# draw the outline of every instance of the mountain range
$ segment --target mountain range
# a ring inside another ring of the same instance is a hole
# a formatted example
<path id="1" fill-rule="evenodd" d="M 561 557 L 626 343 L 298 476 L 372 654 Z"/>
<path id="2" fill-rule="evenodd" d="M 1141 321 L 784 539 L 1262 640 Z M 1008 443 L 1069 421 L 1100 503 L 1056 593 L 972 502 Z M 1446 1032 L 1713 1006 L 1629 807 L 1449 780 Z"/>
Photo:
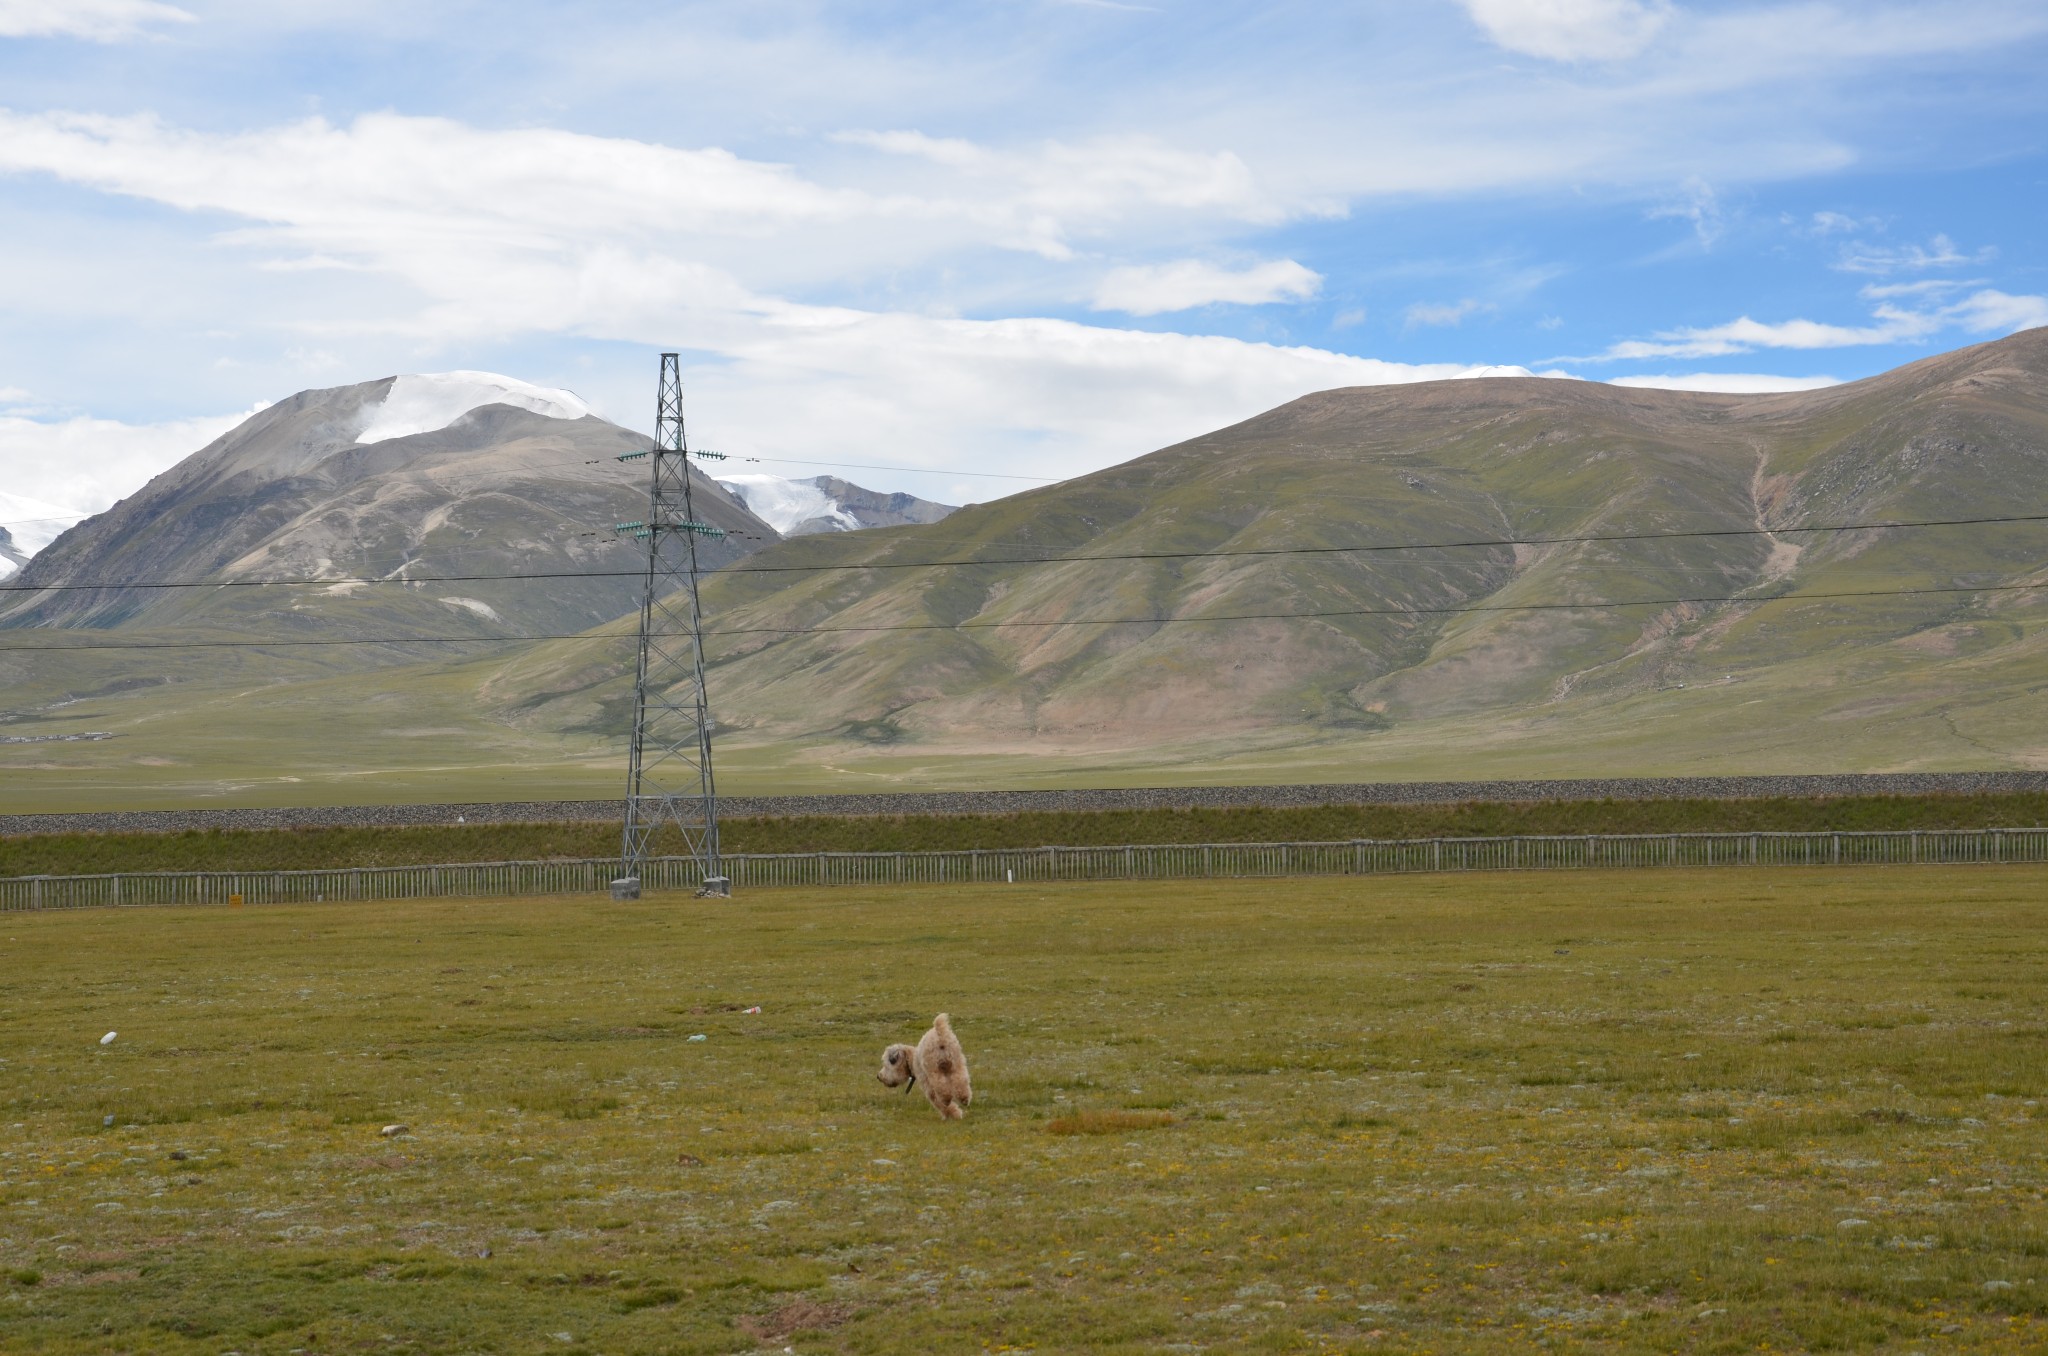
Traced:
<path id="1" fill-rule="evenodd" d="M 263 410 L 106 511 L 70 528 L 27 562 L 0 612 L 0 627 L 175 628 L 286 640 L 402 633 L 406 625 L 461 636 L 574 632 L 609 620 L 637 604 L 640 549 L 613 525 L 645 516 L 647 463 L 618 461 L 619 454 L 644 450 L 648 439 L 591 415 L 576 397 L 481 372 L 399 377 L 297 394 Z M 727 533 L 700 548 L 709 564 L 725 564 L 780 536 L 723 488 L 699 474 L 692 487 L 699 517 Z M 537 589 L 487 577 L 520 572 L 592 573 Z M 369 588 L 346 580 L 470 575 L 458 583 Z M 238 586 L 204 590 L 119 587 L 127 581 L 214 581 Z M 246 581 L 283 577 L 336 583 L 286 591 L 246 586 Z"/>
<path id="2" fill-rule="evenodd" d="M 704 587 L 721 764 L 734 790 L 2039 767 L 2048 764 L 2048 527 L 2010 519 L 2048 512 L 2048 330 L 2034 330 L 1823 391 L 1741 397 L 1510 377 L 1327 391 L 1095 474 L 952 512 L 942 522 L 777 538 L 734 497 L 724 509 L 761 524 Z M 590 628 L 574 638 L 476 648 L 425 663 L 373 647 L 342 647 L 318 669 L 260 649 L 216 661 L 230 676 L 128 656 L 0 654 L 9 689 L 50 699 L 15 711 L 22 728 L 76 730 L 88 717 L 118 737 L 39 758 L 46 793 L 380 798 L 600 793 L 617 781 L 632 655 L 628 612 L 591 593 L 561 618 Z M 326 510 L 235 497 L 220 444 L 166 476 L 207 530 L 177 534 L 137 508 L 76 529 L 23 572 L 40 583 L 148 535 L 156 572 L 397 568 L 405 534 L 315 530 Z M 28 598 L 5 620 L 156 636 L 251 625 L 227 600 L 144 601 L 113 590 L 78 601 Z M 610 560 L 531 494 L 461 522 L 503 562 Z M 476 443 L 458 421 L 386 456 L 376 482 L 455 494 L 445 443 Z M 488 406 L 463 417 L 526 436 L 618 446 L 610 425 Z M 310 588 L 281 604 L 309 634 L 366 624 Z M 305 756 L 308 711 L 351 736 L 341 752 Z M 414 533 L 433 511 L 421 497 L 391 519 Z M 509 583 L 494 611 L 535 607 Z M 236 472 L 281 482 L 272 457 Z M 398 591 L 448 613 L 441 593 Z"/>

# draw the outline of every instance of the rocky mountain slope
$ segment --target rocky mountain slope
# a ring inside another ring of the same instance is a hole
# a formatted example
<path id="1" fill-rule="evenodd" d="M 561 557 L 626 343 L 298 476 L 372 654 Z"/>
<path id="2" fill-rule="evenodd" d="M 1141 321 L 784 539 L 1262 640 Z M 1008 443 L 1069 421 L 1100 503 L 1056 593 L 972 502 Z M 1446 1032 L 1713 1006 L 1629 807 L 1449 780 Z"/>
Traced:
<path id="1" fill-rule="evenodd" d="M 954 512 L 956 507 L 925 500 L 907 493 L 872 491 L 831 475 L 794 480 L 768 474 L 732 474 L 718 476 L 719 482 L 785 537 L 937 522 Z"/>
<path id="2" fill-rule="evenodd" d="M 73 526 L 26 565 L 0 605 L 0 627 L 135 628 L 307 638 L 397 631 L 470 636 L 574 633 L 636 606 L 644 548 L 612 529 L 645 515 L 647 463 L 615 460 L 648 445 L 646 437 L 592 416 L 574 396 L 479 372 L 400 377 L 298 394 L 259 413 L 102 514 Z M 709 564 L 727 564 L 779 536 L 716 483 L 700 475 L 693 482 L 699 516 L 729 534 L 701 546 Z M 120 587 L 125 581 L 238 581 L 266 578 L 336 580 L 320 587 L 155 590 Z M 551 571 L 617 571 L 617 577 L 532 583 L 484 578 L 420 584 L 345 582 Z M 67 591 L 33 590 L 104 581 L 109 587 Z"/>

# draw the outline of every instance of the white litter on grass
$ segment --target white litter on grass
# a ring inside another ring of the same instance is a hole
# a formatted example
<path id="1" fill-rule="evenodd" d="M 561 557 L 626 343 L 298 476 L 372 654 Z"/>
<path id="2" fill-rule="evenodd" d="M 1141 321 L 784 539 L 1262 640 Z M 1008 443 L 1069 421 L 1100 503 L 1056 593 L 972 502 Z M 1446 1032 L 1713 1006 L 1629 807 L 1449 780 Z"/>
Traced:
<path id="1" fill-rule="evenodd" d="M 380 1131 L 380 1135 L 387 1138 L 394 1138 L 409 1133 L 409 1126 L 402 1123 L 395 1123 L 383 1127 Z"/>
<path id="2" fill-rule="evenodd" d="M 757 1005 L 743 1009 L 743 1014 L 760 1014 L 762 1010 L 761 1006 Z"/>
<path id="3" fill-rule="evenodd" d="M 687 1038 L 687 1042 L 702 1042 L 708 1039 L 706 1035 L 702 1033 L 698 1033 L 692 1035 Z"/>
<path id="4" fill-rule="evenodd" d="M 504 404 L 553 418 L 573 420 L 588 416 L 592 411 L 579 397 L 566 390 L 541 387 L 509 377 L 475 370 L 397 376 L 380 406 L 365 411 L 366 425 L 355 441 L 361 445 L 443 429 L 473 410 L 490 404 Z"/>
<path id="5" fill-rule="evenodd" d="M 118 1033 L 114 1031 L 110 1031 L 100 1038 L 99 1044 L 102 1046 L 107 1046 L 112 1044 L 116 1039 Z"/>

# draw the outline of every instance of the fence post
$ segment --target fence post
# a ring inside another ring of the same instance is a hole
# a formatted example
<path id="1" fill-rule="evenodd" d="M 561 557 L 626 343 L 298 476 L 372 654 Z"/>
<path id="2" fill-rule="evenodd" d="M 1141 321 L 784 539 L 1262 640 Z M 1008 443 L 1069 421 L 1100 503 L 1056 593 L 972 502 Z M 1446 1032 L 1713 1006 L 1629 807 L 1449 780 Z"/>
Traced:
<path id="1" fill-rule="evenodd" d="M 1839 832 L 1831 833 L 1831 864 L 1840 865 L 1841 836 Z"/>
<path id="2" fill-rule="evenodd" d="M 1909 859 L 1912 864 L 1917 864 L 1919 860 L 1919 843 L 1920 835 L 1918 830 L 1909 832 Z"/>

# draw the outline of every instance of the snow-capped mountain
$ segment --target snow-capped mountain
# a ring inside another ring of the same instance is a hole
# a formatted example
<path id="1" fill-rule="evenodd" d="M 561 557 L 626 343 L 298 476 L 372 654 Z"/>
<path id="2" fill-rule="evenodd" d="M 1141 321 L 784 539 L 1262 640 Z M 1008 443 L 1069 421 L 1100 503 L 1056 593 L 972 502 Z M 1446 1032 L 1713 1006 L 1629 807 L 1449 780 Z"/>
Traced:
<path id="1" fill-rule="evenodd" d="M 0 597 L 0 626 L 153 624 L 267 630 L 411 622 L 484 631 L 573 631 L 611 620 L 637 604 L 643 548 L 613 525 L 646 515 L 645 463 L 620 463 L 618 456 L 647 448 L 647 436 L 594 417 L 575 395 L 485 373 L 406 375 L 298 393 L 257 413 L 104 512 L 69 527 L 20 570 L 16 585 L 70 587 Z M 700 560 L 716 569 L 778 537 L 728 492 L 693 468 L 698 517 L 724 532 L 699 544 Z M 150 591 L 76 586 L 102 580 L 248 578 L 257 576 L 340 580 L 335 587 L 306 591 Z M 454 593 L 427 586 L 362 594 L 348 579 L 447 574 L 475 577 Z M 565 576 L 542 588 L 513 576 L 556 570 Z"/>
<path id="2" fill-rule="evenodd" d="M 9 577 L 28 561 L 28 556 L 17 548 L 6 526 L 0 526 L 0 581 Z"/>
<path id="3" fill-rule="evenodd" d="M 788 537 L 880 527 L 937 522 L 955 511 L 956 507 L 925 500 L 909 494 L 872 491 L 830 475 L 794 480 L 770 474 L 746 473 L 718 477 L 719 482 L 745 503 L 749 510 Z"/>
<path id="4" fill-rule="evenodd" d="M 506 405 L 555 419 L 576 420 L 592 414 L 588 406 L 570 391 L 541 387 L 499 374 L 475 371 L 458 371 L 445 373 L 400 375 L 394 378 L 380 403 L 365 407 L 366 423 L 354 440 L 360 445 L 444 429 L 472 410 L 489 405 Z"/>
<path id="5" fill-rule="evenodd" d="M 0 490 L 0 578 L 11 576 L 35 554 L 83 516 L 72 509 L 46 501 Z"/>

